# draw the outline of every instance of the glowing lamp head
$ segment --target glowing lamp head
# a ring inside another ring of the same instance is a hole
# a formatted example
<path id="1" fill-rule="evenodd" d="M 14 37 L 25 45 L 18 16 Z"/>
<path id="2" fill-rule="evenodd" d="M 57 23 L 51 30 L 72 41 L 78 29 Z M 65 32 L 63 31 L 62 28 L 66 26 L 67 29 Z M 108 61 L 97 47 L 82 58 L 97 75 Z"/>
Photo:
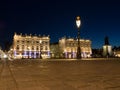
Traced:
<path id="1" fill-rule="evenodd" d="M 81 17 L 77 16 L 76 21 L 77 28 L 80 28 L 81 23 L 80 18 Z"/>

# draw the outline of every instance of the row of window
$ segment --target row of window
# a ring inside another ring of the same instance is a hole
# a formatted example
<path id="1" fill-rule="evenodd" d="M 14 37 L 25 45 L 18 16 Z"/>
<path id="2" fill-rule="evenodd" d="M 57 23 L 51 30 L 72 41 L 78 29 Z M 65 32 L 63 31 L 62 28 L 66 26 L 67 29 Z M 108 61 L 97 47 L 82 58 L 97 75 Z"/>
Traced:
<path id="1" fill-rule="evenodd" d="M 75 47 L 79 44 L 73 43 L 68 43 L 67 46 L 75 46 Z M 90 44 L 86 44 L 80 43 L 81 46 L 88 47 L 90 46 Z"/>
<path id="2" fill-rule="evenodd" d="M 77 51 L 77 48 L 66 48 L 66 51 Z M 91 48 L 85 48 L 81 47 L 81 50 L 84 51 L 91 51 Z"/>
<path id="3" fill-rule="evenodd" d="M 31 43 L 35 44 L 33 43 L 42 44 L 48 44 L 50 42 L 46 41 L 40 41 L 42 42 L 38 41 L 33 41 L 29 40 L 31 41 L 26 40 L 28 41 L 18 40 L 15 42 L 19 43 L 23 43 L 22 44 L 27 43 Z"/>
<path id="4" fill-rule="evenodd" d="M 27 47 L 27 50 L 43 50 L 44 47 L 46 51 L 47 49 L 48 51 L 48 46 L 43 46 L 45 47 L 41 46 L 37 46 L 37 47 L 32 46 L 31 48 L 29 47 Z M 16 48 L 18 51 L 20 49 L 20 45 L 17 45 Z M 25 46 L 23 44 L 21 48 L 23 51 L 25 48 Z"/>
<path id="5" fill-rule="evenodd" d="M 39 56 L 40 54 L 38 53 L 33 53 L 35 52 L 29 53 L 31 52 L 24 53 L 23 51 L 22 55 L 28 55 L 26 56 L 30 55 L 28 56 L 33 55 Z M 41 51 L 41 54 L 48 55 L 48 53 L 44 53 L 46 52 L 42 53 Z M 17 52 L 16 55 L 21 55 L 21 53 Z"/>

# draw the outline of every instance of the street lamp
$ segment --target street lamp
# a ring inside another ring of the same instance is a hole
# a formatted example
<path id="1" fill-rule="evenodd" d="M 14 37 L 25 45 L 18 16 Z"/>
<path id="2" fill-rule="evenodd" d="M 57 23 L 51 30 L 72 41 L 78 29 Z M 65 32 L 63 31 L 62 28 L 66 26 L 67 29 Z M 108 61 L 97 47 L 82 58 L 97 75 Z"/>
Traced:
<path id="1" fill-rule="evenodd" d="M 81 58 L 81 54 L 80 41 L 80 27 L 81 23 L 80 18 L 78 15 L 76 18 L 76 24 L 78 31 L 78 38 L 77 36 L 78 40 L 77 53 L 77 59 L 80 59 Z"/>
<path id="2" fill-rule="evenodd" d="M 29 46 L 27 47 L 28 51 L 28 60 L 30 57 L 29 58 L 29 53 L 30 47 Z"/>
<path id="3" fill-rule="evenodd" d="M 41 52 L 41 45 L 42 41 L 41 40 L 39 41 L 40 45 L 40 51 L 39 58 L 42 59 Z"/>
<path id="4" fill-rule="evenodd" d="M 11 47 L 10 52 L 10 57 L 13 58 L 13 49 Z"/>

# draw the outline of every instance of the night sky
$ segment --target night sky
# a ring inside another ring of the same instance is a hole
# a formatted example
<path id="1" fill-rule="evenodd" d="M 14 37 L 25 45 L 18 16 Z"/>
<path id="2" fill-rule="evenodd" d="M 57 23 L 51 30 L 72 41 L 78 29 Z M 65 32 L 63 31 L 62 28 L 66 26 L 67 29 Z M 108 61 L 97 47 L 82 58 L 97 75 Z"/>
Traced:
<path id="1" fill-rule="evenodd" d="M 11 0 L 7 1 L 2 1 L 0 4 L 0 44 L 4 43 L 4 41 L 8 41 L 7 40 L 12 42 L 14 32 L 26 34 L 30 34 L 34 35 L 35 34 L 40 35 L 38 34 L 45 35 L 50 35 L 51 41 L 52 42 L 57 42 L 62 36 L 72 37 L 76 38 L 77 32 L 76 26 L 75 23 L 76 16 L 80 15 L 82 24 L 80 28 L 80 32 L 81 38 L 86 39 L 90 39 L 92 42 L 92 48 L 102 48 L 104 41 L 105 36 L 109 37 L 110 44 L 113 46 L 119 46 L 120 44 L 119 33 L 120 35 L 120 2 L 114 0 L 114 2 L 106 0 L 102 1 L 103 0 L 97 1 L 99 0 L 94 1 L 88 0 L 66 0 L 68 1 L 62 0 L 14 0 L 15 1 Z"/>

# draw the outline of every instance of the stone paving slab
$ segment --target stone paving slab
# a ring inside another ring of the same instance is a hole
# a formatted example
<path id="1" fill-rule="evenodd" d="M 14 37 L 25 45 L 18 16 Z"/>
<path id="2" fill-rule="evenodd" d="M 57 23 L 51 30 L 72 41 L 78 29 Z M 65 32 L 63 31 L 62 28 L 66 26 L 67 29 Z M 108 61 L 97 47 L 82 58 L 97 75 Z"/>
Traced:
<path id="1" fill-rule="evenodd" d="M 120 90 L 120 61 L 118 60 L 106 61 L 102 60 L 104 61 L 68 61 L 70 62 L 62 61 L 34 61 L 26 60 L 28 61 L 22 60 L 20 61 L 16 60 L 14 61 L 8 61 L 7 63 L 3 61 L 3 62 L 0 63 L 0 90 Z"/>

